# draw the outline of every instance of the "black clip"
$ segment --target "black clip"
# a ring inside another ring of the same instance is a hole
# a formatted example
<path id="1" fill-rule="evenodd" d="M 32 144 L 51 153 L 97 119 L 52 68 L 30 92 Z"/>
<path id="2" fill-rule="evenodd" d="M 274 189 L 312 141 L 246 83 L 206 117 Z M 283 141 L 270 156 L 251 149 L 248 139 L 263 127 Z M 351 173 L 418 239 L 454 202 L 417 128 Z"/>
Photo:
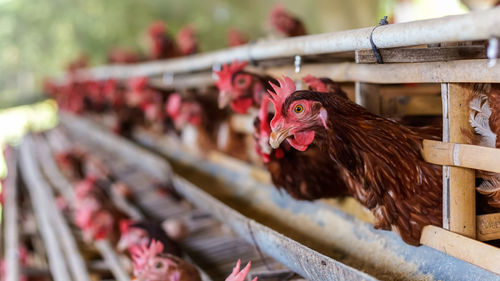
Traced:
<path id="1" fill-rule="evenodd" d="M 388 25 L 389 23 L 387 20 L 387 16 L 384 16 L 384 18 L 380 20 L 378 25 L 373 28 L 370 34 L 370 42 L 372 50 L 375 56 L 376 60 L 378 64 L 383 64 L 383 60 L 381 55 L 377 47 L 373 41 L 373 38 L 372 38 L 374 30 L 379 26 Z"/>

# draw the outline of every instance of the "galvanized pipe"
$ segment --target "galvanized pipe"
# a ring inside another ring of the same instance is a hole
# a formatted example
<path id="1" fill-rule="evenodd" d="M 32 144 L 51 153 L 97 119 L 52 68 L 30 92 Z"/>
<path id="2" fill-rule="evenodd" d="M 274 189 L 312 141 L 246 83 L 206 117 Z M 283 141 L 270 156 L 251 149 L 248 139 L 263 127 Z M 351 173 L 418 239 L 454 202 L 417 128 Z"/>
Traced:
<path id="1" fill-rule="evenodd" d="M 262 40 L 256 43 L 228 49 L 181 58 L 150 62 L 133 65 L 126 65 L 102 66 L 79 72 L 81 75 L 98 79 L 104 79 L 112 77 L 119 78 L 124 78 L 143 75 L 149 76 L 167 73 L 176 73 L 189 72 L 210 69 L 213 65 L 230 62 L 234 60 L 246 61 L 272 59 L 299 55 L 303 56 L 359 50 L 371 48 L 369 40 L 373 27 L 313 35 L 277 40 Z M 463 15 L 458 15 L 426 20 L 380 26 L 373 33 L 373 40 L 379 48 L 388 48 L 461 41 L 486 40 L 492 36 L 500 36 L 500 8 L 494 8 L 489 10 L 473 12 Z"/>
<path id="2" fill-rule="evenodd" d="M 18 210 L 17 201 L 17 167 L 16 154 L 12 149 L 8 149 L 6 155 L 6 160 L 9 169 L 7 178 L 5 182 L 5 186 L 2 187 L 5 198 L 4 207 L 4 227 L 5 267 L 5 281 L 18 281 L 20 276 L 19 247 Z"/>

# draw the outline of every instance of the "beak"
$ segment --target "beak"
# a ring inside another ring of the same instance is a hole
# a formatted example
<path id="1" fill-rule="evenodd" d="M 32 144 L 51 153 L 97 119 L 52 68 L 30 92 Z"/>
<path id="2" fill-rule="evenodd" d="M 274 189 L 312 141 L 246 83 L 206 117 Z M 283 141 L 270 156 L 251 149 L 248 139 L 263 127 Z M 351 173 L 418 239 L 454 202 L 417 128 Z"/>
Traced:
<path id="1" fill-rule="evenodd" d="M 273 130 L 270 136 L 269 144 L 270 144 L 273 149 L 277 149 L 284 140 L 289 136 L 290 128 L 285 128 L 287 129 L 280 129 L 275 131 Z"/>
<path id="2" fill-rule="evenodd" d="M 222 109 L 226 107 L 231 101 L 231 96 L 229 92 L 227 91 L 221 91 L 219 94 L 218 99 L 218 103 L 219 109 Z"/>

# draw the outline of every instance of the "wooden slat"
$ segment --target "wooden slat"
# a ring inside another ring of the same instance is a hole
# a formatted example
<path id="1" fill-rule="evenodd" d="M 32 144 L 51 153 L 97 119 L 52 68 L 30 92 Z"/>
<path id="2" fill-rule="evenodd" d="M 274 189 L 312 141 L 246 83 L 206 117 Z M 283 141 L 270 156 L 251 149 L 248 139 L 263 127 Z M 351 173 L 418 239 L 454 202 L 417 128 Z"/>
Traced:
<path id="1" fill-rule="evenodd" d="M 359 82 L 355 82 L 355 102 L 364 107 L 374 114 L 380 114 L 381 108 L 380 90 L 380 86 L 375 84 Z"/>
<path id="2" fill-rule="evenodd" d="M 448 206 L 449 210 L 449 230 L 474 239 L 476 235 L 475 198 L 475 170 L 458 167 L 449 167 L 449 174 Z M 447 87 L 448 95 L 449 141 L 457 143 L 467 143 L 467 139 L 464 134 L 472 130 L 469 121 L 468 106 L 472 89 L 472 84 L 455 84 L 449 83 Z"/>
<path id="3" fill-rule="evenodd" d="M 422 235 L 420 240 L 421 244 L 428 246 L 452 256 L 465 261 L 500 275 L 500 250 L 497 248 L 489 245 L 443 229 L 438 227 L 429 225 L 429 226 L 424 227 Z"/>
<path id="4" fill-rule="evenodd" d="M 486 59 L 486 47 L 481 45 L 475 46 L 440 47 L 428 48 L 406 48 L 384 49 L 379 50 L 384 63 L 405 63 L 426 62 L 445 61 L 469 59 Z M 376 59 L 371 49 L 367 50 L 357 50 L 355 53 L 355 59 L 357 63 L 376 63 Z"/>
<path id="5" fill-rule="evenodd" d="M 496 213 L 494 214 L 478 215 L 476 220 L 477 234 L 477 240 L 486 241 L 500 239 L 500 213 Z"/>
<path id="6" fill-rule="evenodd" d="M 448 143 L 431 140 L 424 140 L 422 154 L 425 160 L 426 161 L 434 164 L 460 167 L 495 172 L 500 173 L 500 149 L 464 144 Z"/>
<path id="7" fill-rule="evenodd" d="M 477 60 L 466 60 L 443 62 L 408 63 L 388 64 L 366 64 L 344 63 L 316 64 L 303 65 L 299 74 L 296 74 L 293 66 L 287 66 L 270 68 L 266 70 L 267 74 L 278 77 L 286 74 L 294 79 L 301 79 L 304 75 L 309 74 L 320 77 L 327 77 L 337 82 L 356 81 L 381 84 L 422 83 L 437 83 L 458 82 L 485 83 L 500 82 L 500 64 L 495 65 L 494 67 L 488 68 L 488 60 L 482 59 Z"/>

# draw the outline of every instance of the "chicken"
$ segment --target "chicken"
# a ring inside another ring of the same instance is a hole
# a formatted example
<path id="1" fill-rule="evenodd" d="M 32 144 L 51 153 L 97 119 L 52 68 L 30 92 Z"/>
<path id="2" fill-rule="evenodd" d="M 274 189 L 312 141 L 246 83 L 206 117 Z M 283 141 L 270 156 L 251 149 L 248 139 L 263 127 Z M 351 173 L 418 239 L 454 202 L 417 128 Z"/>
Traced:
<path id="1" fill-rule="evenodd" d="M 231 129 L 227 122 L 228 118 L 227 112 L 222 110 L 218 110 L 216 97 L 213 89 L 206 93 L 200 93 L 194 92 L 186 93 L 186 97 L 182 97 L 177 93 L 171 94 L 168 99 L 166 109 L 167 113 L 172 120 L 177 130 L 184 129 L 188 124 L 196 128 L 196 143 L 201 153 L 212 150 L 219 150 L 242 160 L 247 160 L 247 155 L 246 150 L 241 146 L 244 146 L 244 135 L 238 133 Z"/>
<path id="2" fill-rule="evenodd" d="M 216 84 L 220 92 L 218 99 L 219 108 L 223 108 L 229 104 L 234 111 L 241 114 L 247 113 L 248 109 L 252 106 L 258 108 L 262 100 L 262 97 L 266 94 L 266 90 L 271 90 L 268 82 L 276 82 L 276 80 L 268 76 L 263 76 L 248 72 L 244 70 L 247 65 L 247 62 L 241 62 L 235 61 L 229 65 L 223 65 L 221 71 L 214 72 L 218 78 Z"/>
<path id="3" fill-rule="evenodd" d="M 328 78 L 323 78 L 325 77 L 318 78 L 311 75 L 308 75 L 303 78 L 303 80 L 311 91 L 327 93 L 333 93 L 339 95 L 344 98 L 348 98 L 347 94 L 343 91 L 341 89 L 339 84 L 335 82 Z"/>
<path id="4" fill-rule="evenodd" d="M 141 61 L 140 56 L 134 51 L 129 50 L 123 48 L 115 47 L 108 52 L 108 57 L 107 59 L 109 64 L 131 64 L 136 63 Z"/>
<path id="5" fill-rule="evenodd" d="M 197 269 L 192 265 L 183 260 L 178 257 L 168 254 L 164 254 L 163 251 L 164 246 L 160 241 L 152 240 L 149 246 L 143 245 L 133 247 L 130 252 L 133 260 L 134 274 L 132 280 L 141 281 L 201 281 L 200 275 Z"/>
<path id="6" fill-rule="evenodd" d="M 268 91 L 276 113 L 271 122 L 271 130 L 270 143 L 273 148 L 278 148 L 285 140 L 294 148 L 300 151 L 306 151 L 312 145 L 316 146 L 336 163 L 335 167 L 348 188 L 348 192 L 372 212 L 376 219 L 375 227 L 398 232 L 404 241 L 418 246 L 423 226 L 428 225 L 442 225 L 442 170 L 440 166 L 430 164 L 424 161 L 421 155 L 422 139 L 416 133 L 396 122 L 370 113 L 364 108 L 340 96 L 307 90 L 296 91 L 294 82 L 288 77 L 284 77 L 279 86 L 273 85 L 274 91 Z M 332 166 L 322 167 L 336 174 Z"/>
<path id="7" fill-rule="evenodd" d="M 240 258 L 237 262 L 236 266 L 234 267 L 232 273 L 224 280 L 227 281 L 245 281 L 250 270 L 251 266 L 251 261 L 240 271 L 241 262 Z M 253 281 L 257 281 L 258 278 L 256 277 L 251 280 Z"/>
<path id="8" fill-rule="evenodd" d="M 117 246 L 117 249 L 122 252 L 135 246 L 142 245 L 148 246 L 153 239 L 162 243 L 164 247 L 162 252 L 181 257 L 182 252 L 179 245 L 173 240 L 169 236 L 162 227 L 161 224 L 149 221 L 138 221 L 124 220 L 120 222 L 121 236 Z"/>
<path id="9" fill-rule="evenodd" d="M 276 4 L 272 9 L 270 13 L 269 20 L 272 30 L 277 33 L 284 37 L 292 37 L 306 35 L 306 30 L 301 20 L 291 15 L 287 12 L 282 4 Z"/>
<path id="10" fill-rule="evenodd" d="M 75 185 L 75 203 L 73 217 L 75 223 L 82 231 L 85 241 L 89 242 L 94 240 L 109 239 L 114 244 L 118 242 L 120 236 L 118 232 L 120 221 L 128 217 L 111 204 L 111 200 L 104 190 L 99 185 L 98 179 L 94 177 L 87 177 Z"/>
<path id="11" fill-rule="evenodd" d="M 59 169 L 64 176 L 71 181 L 75 181 L 80 180 L 84 178 L 84 165 L 83 161 L 84 153 L 79 149 L 75 148 L 70 150 L 59 153 L 55 156 L 55 160 Z"/>
<path id="12" fill-rule="evenodd" d="M 230 47 L 234 47 L 246 44 L 249 41 L 247 37 L 239 31 L 233 28 L 232 28 L 228 30 L 227 35 L 227 45 Z"/>
<path id="13" fill-rule="evenodd" d="M 182 28 L 179 31 L 176 38 L 176 42 L 180 55 L 184 56 L 191 55 L 197 53 L 199 49 L 198 42 L 196 37 L 195 30 L 191 25 L 187 25 Z"/>
<path id="14" fill-rule="evenodd" d="M 257 153 L 262 158 L 265 165 L 269 171 L 273 182 L 276 187 L 280 189 L 282 188 L 295 199 L 304 200 L 314 200 L 322 198 L 329 198 L 347 195 L 347 187 L 345 183 L 341 178 L 336 163 L 327 155 L 322 152 L 317 146 L 311 145 L 307 151 L 299 151 L 290 146 L 288 143 L 284 142 L 277 148 L 273 150 L 269 145 L 269 139 L 271 132 L 271 128 L 269 122 L 269 115 L 272 119 L 272 114 L 267 113 L 268 104 L 269 100 L 266 98 L 262 103 L 259 115 L 255 120 L 254 125 L 255 131 L 254 136 Z M 303 79 L 307 83 L 312 83 L 309 87 L 317 87 L 326 90 L 326 86 L 319 79 L 309 76 Z M 332 93 L 347 99 L 347 95 L 338 87 L 338 91 Z M 332 169 L 324 169 L 329 166 Z"/>
<path id="15" fill-rule="evenodd" d="M 150 45 L 149 58 L 152 60 L 157 60 L 170 58 L 175 57 L 179 55 L 177 48 L 174 41 L 171 37 L 167 35 L 166 30 L 166 24 L 160 21 L 158 21 L 151 24 L 148 31 L 148 35 L 150 40 Z"/>
<path id="16" fill-rule="evenodd" d="M 475 84 L 472 98 L 469 104 L 470 110 L 470 116 L 469 121 L 475 132 L 475 137 L 472 142 L 478 145 L 496 148 L 500 148 L 500 139 L 498 135 L 500 132 L 500 84 Z M 476 175 L 484 180 L 477 188 L 477 191 L 488 198 L 488 204 L 493 207 L 500 208 L 500 174 L 486 171 L 478 171 Z"/>

